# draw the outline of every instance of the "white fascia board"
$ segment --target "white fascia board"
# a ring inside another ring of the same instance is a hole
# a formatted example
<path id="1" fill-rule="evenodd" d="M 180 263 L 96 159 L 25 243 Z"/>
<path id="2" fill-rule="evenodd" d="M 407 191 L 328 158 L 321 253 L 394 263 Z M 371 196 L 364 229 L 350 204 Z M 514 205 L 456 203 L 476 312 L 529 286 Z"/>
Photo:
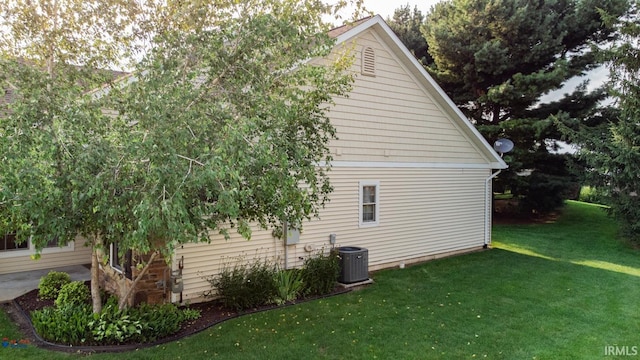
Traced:
<path id="1" fill-rule="evenodd" d="M 456 163 L 420 162 L 386 162 L 364 161 L 331 161 L 329 166 L 336 168 L 431 168 L 454 169 L 495 169 L 495 163 L 487 164 L 489 163 Z M 324 161 L 316 163 L 316 166 L 322 167 L 326 167 L 327 163 Z"/>

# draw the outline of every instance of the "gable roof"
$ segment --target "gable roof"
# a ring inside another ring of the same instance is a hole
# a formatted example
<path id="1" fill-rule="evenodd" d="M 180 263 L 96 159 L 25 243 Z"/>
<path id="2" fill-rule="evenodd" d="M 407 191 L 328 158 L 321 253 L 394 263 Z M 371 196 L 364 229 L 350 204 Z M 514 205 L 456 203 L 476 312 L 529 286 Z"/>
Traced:
<path id="1" fill-rule="evenodd" d="M 442 89 L 400 40 L 386 23 L 380 15 L 362 19 L 350 24 L 330 30 L 329 35 L 336 38 L 336 45 L 349 42 L 366 31 L 371 30 L 389 47 L 399 60 L 420 83 L 437 106 L 452 119 L 460 130 L 472 143 L 481 154 L 489 161 L 491 168 L 496 169 L 506 169 L 508 165 L 504 161 Z"/>
<path id="2" fill-rule="evenodd" d="M 4 86 L 0 86 L 0 111 L 2 111 L 2 107 L 14 101 L 14 94 L 16 90 L 17 90 L 13 84 L 9 83 L 5 83 Z M 113 81 L 119 81 L 119 79 L 123 78 L 131 74 L 127 72 L 108 69 L 93 69 L 90 71 L 97 72 L 102 72 L 108 80 Z M 36 66 L 31 62 L 30 62 L 21 58 L 17 60 L 18 64 L 26 66 Z M 88 93 L 95 91 L 85 87 Z M 80 66 L 70 65 L 71 67 L 76 68 L 83 68 Z M 108 86 L 104 84 L 97 89 Z M 81 82 L 77 85 L 83 85 Z M 0 116 L 4 114 L 0 112 Z"/>

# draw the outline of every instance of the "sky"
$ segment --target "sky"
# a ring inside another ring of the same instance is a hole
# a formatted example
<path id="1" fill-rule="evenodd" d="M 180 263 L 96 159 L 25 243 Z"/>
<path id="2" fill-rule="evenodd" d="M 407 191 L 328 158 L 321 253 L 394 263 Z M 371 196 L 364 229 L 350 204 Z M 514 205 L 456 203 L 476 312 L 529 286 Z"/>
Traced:
<path id="1" fill-rule="evenodd" d="M 408 4 L 412 10 L 413 10 L 416 5 L 423 15 L 429 12 L 431 6 L 439 2 L 439 0 L 364 0 L 364 6 L 375 14 L 379 14 L 385 19 L 392 16 L 395 9 L 399 8 Z"/>

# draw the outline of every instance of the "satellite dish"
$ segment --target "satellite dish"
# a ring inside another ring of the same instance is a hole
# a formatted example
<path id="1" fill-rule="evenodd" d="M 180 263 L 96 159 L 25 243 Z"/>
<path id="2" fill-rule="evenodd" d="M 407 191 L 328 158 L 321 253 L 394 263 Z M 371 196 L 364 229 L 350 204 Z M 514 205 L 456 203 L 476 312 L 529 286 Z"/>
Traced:
<path id="1" fill-rule="evenodd" d="M 514 147 L 514 143 L 511 140 L 502 138 L 504 139 L 499 139 L 495 141 L 494 146 L 494 150 L 495 150 L 501 154 L 507 153 L 511 151 Z"/>

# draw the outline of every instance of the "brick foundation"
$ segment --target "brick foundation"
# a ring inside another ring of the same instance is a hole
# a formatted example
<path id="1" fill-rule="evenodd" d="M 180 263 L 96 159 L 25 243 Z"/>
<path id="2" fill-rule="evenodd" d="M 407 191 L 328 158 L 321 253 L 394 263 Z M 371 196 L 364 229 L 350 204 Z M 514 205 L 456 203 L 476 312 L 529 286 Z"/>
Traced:
<path id="1" fill-rule="evenodd" d="M 169 280 L 170 274 L 170 270 L 163 257 L 157 257 L 149 267 L 145 275 L 138 281 L 137 290 L 133 297 L 135 306 L 143 302 L 150 304 L 156 304 L 168 302 L 170 301 L 170 284 Z M 132 269 L 132 276 L 135 278 L 140 271 L 133 266 Z M 151 255 L 144 255 L 142 260 L 148 261 L 150 256 Z"/>
<path id="2" fill-rule="evenodd" d="M 170 302 L 170 296 L 171 292 L 170 285 L 170 269 L 162 257 L 157 257 L 149 267 L 147 271 L 137 283 L 136 290 L 132 297 L 134 306 L 144 302 L 148 304 L 158 304 Z M 100 278 L 101 285 L 108 293 L 115 294 L 119 293 L 118 279 L 114 278 L 107 272 L 102 271 Z M 141 272 L 136 267 L 134 262 L 131 267 L 132 278 L 134 278 Z M 142 256 L 135 256 L 134 258 L 138 259 L 142 258 L 143 261 L 148 261 L 151 255 L 147 254 Z M 128 285 L 132 283 L 132 279 L 126 279 Z"/>

